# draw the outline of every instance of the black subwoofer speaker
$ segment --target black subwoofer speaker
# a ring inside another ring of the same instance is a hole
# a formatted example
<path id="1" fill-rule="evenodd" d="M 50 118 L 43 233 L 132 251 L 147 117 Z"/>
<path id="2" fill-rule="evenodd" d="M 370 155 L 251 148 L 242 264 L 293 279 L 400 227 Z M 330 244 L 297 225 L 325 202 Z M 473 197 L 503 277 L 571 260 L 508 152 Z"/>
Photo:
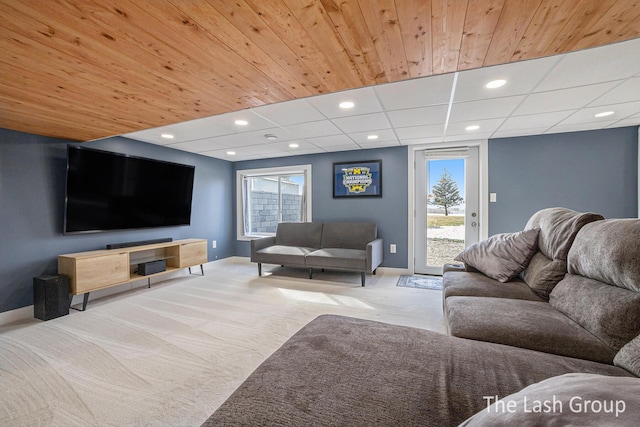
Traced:
<path id="1" fill-rule="evenodd" d="M 64 275 L 51 275 L 47 276 L 36 277 L 33 279 L 34 295 L 34 317 L 43 320 L 49 320 L 69 314 L 69 284 L 68 277 Z"/>

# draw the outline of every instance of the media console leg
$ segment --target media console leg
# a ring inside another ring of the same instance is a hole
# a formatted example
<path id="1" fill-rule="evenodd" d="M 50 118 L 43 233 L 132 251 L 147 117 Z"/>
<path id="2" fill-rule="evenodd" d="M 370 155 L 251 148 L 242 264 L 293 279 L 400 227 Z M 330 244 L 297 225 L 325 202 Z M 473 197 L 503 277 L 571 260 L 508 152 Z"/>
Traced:
<path id="1" fill-rule="evenodd" d="M 203 264 L 200 264 L 201 276 L 204 276 Z M 198 275 L 193 273 L 192 274 L 191 267 L 188 267 L 189 274 L 196 275 Z"/>
<path id="2" fill-rule="evenodd" d="M 79 309 L 71 306 L 71 304 L 73 300 L 73 296 L 71 296 L 70 301 L 70 307 L 68 308 L 78 311 L 85 311 L 87 306 L 90 292 L 85 292 L 87 293 L 83 294 L 83 298 L 82 309 Z"/>

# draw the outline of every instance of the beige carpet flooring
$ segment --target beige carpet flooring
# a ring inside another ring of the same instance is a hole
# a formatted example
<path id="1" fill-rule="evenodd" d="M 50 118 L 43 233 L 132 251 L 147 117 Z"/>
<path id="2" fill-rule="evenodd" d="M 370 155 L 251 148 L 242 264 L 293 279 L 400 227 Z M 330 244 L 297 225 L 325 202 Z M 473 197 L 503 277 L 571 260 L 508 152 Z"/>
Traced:
<path id="1" fill-rule="evenodd" d="M 230 258 L 207 264 L 204 277 L 182 275 L 162 282 L 90 301 L 87 310 L 45 322 L 34 319 L 0 327 L 0 426 L 199 426 L 261 362 L 305 324 L 320 314 L 338 314 L 440 331 L 443 325 L 440 291 L 397 287 L 398 275 L 389 270 L 367 277 L 367 287 L 361 287 L 359 273 L 317 272 L 310 282 L 305 270 L 288 269 L 277 266 L 265 266 L 263 277 L 257 277 L 257 267 L 244 258 Z"/>

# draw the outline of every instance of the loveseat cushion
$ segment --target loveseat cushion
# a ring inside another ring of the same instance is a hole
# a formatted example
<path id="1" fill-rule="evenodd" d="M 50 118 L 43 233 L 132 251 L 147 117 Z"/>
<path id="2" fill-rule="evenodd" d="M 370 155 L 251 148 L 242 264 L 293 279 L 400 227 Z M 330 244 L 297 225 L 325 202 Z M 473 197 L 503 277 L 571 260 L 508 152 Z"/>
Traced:
<path id="1" fill-rule="evenodd" d="M 511 426 L 545 426 L 549 425 L 562 426 L 637 426 L 640 419 L 640 378 L 614 377 L 602 375 L 581 373 L 571 373 L 550 378 L 529 386 L 518 392 L 503 398 L 484 409 L 460 425 L 460 427 Z"/>
<path id="2" fill-rule="evenodd" d="M 554 260 L 558 259 L 562 260 L 566 260 L 569 251 L 578 232 L 584 225 L 595 221 L 605 219 L 602 215 L 594 213 L 581 213 L 570 209 L 559 207 L 554 207 L 540 210 L 531 216 L 524 228 L 525 230 L 539 228 L 538 245 L 540 251 L 548 258 Z"/>
<path id="3" fill-rule="evenodd" d="M 449 333 L 458 337 L 509 345 L 538 351 L 612 364 L 616 352 L 581 326 L 545 302 L 483 297 L 450 297 L 445 300 L 445 307 Z"/>
<path id="4" fill-rule="evenodd" d="M 343 222 L 337 222 L 333 223 L 324 223 L 320 248 L 330 248 L 355 249 L 364 250 L 367 244 L 377 238 L 377 225 L 373 223 Z"/>
<path id="5" fill-rule="evenodd" d="M 549 301 L 552 306 L 586 329 L 616 351 L 640 333 L 640 293 L 620 288 L 592 279 L 572 274 L 568 274 L 551 292 Z"/>
<path id="6" fill-rule="evenodd" d="M 636 376 L 640 377 L 640 335 L 639 335 L 625 345 L 616 355 L 614 359 L 614 363 L 615 365 L 623 368 Z"/>
<path id="7" fill-rule="evenodd" d="M 451 296 L 467 296 L 505 298 L 519 299 L 537 301 L 543 301 L 543 299 L 534 293 L 523 281 L 518 279 L 503 283 L 498 281 L 478 272 L 467 272 L 463 271 L 453 271 L 445 272 L 443 276 L 443 298 L 447 298 Z"/>
<path id="8" fill-rule="evenodd" d="M 256 369 L 202 426 L 241 425 L 268 426 L 454 426 L 486 407 L 485 395 L 506 396 L 549 377 L 572 372 L 585 372 L 616 376 L 631 376 L 628 372 L 618 367 L 488 343 L 460 339 L 426 330 L 339 316 L 323 315 L 306 325 Z"/>
<path id="9" fill-rule="evenodd" d="M 528 264 L 531 258 L 537 250 L 538 229 L 532 229 L 513 233 L 503 233 L 494 235 L 482 241 L 471 244 L 453 259 L 463 262 L 488 276 L 501 282 L 507 282 L 519 274 Z"/>
<path id="10" fill-rule="evenodd" d="M 306 258 L 306 265 L 310 267 L 323 268 L 332 268 L 349 270 L 364 271 L 366 270 L 366 251 L 357 249 L 324 248 L 326 249 L 322 249 L 316 250 L 308 254 Z"/>
<path id="11" fill-rule="evenodd" d="M 307 222 L 305 223 L 279 223 L 276 230 L 276 245 L 291 246 L 314 248 L 320 248 L 323 227 L 322 223 Z"/>
<path id="12" fill-rule="evenodd" d="M 305 256 L 317 249 L 311 248 L 292 246 L 275 245 L 257 251 L 254 258 L 254 262 L 258 262 L 272 264 L 277 264 L 294 266 L 296 265 L 301 266 L 305 266 Z"/>
<path id="13" fill-rule="evenodd" d="M 612 285 L 634 291 L 640 292 L 640 219 L 611 219 L 595 222 L 584 226 L 582 230 L 578 233 L 569 253 L 568 262 L 568 269 L 570 273 L 584 276 Z"/>

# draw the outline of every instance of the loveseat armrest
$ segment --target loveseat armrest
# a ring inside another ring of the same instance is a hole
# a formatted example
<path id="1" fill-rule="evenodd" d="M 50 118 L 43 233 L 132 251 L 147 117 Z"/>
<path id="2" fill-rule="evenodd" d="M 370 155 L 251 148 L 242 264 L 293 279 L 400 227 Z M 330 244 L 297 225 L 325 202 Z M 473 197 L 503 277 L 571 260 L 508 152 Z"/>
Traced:
<path id="1" fill-rule="evenodd" d="M 366 247 L 366 264 L 367 272 L 372 272 L 382 263 L 383 257 L 383 251 L 384 247 L 382 238 L 378 238 L 368 243 Z"/>
<path id="2" fill-rule="evenodd" d="M 255 256 L 256 252 L 267 247 L 275 245 L 276 240 L 275 236 L 265 237 L 251 240 L 251 261 L 256 263 Z"/>

